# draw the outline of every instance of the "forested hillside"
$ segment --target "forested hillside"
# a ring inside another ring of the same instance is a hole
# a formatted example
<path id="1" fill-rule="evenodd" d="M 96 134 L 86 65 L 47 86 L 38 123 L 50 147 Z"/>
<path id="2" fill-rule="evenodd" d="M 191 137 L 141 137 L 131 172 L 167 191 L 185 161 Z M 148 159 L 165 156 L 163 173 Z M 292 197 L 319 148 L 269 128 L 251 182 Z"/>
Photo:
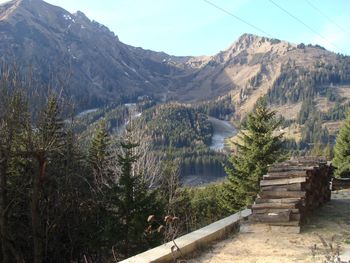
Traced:
<path id="1" fill-rule="evenodd" d="M 208 120 L 207 116 L 199 112 L 188 106 L 175 104 L 168 104 L 166 105 L 161 105 L 148 110 L 143 113 L 137 124 L 141 130 L 145 130 L 151 137 L 155 147 L 161 147 L 180 148 L 187 147 L 194 148 L 210 144 L 213 131 L 210 123 Z"/>
<path id="2" fill-rule="evenodd" d="M 75 119 L 75 130 L 79 133 L 82 140 L 89 140 L 98 127 L 101 120 L 105 123 L 106 129 L 115 137 L 120 136 L 125 130 L 127 126 L 132 127 L 137 138 L 142 141 L 144 146 L 148 149 L 149 155 L 153 155 L 155 159 L 169 160 L 177 160 L 179 167 L 179 174 L 181 178 L 191 175 L 199 178 L 202 176 L 209 176 L 214 180 L 225 175 L 222 165 L 225 160 L 225 154 L 210 150 L 211 141 L 213 134 L 213 127 L 206 113 L 217 116 L 219 115 L 228 117 L 234 111 L 229 108 L 229 104 L 222 104 L 219 102 L 215 102 L 208 104 L 204 103 L 194 107 L 189 105 L 179 104 L 165 104 L 155 105 L 154 101 L 146 99 L 130 106 L 126 104 L 99 109 Z"/>
<path id="3" fill-rule="evenodd" d="M 102 262 L 120 260 L 161 243 L 169 237 L 158 232 L 146 231 L 148 227 L 147 218 L 151 215 L 161 218 L 169 214 L 176 215 L 181 219 L 177 231 L 178 235 L 186 233 L 226 215 L 225 211 L 218 210 L 218 204 L 214 201 L 220 192 L 219 185 L 201 189 L 182 188 L 178 176 L 182 154 L 186 155 L 188 147 L 201 157 L 200 149 L 210 142 L 211 127 L 206 116 L 190 107 L 182 105 L 162 105 L 143 111 L 140 123 L 147 119 L 150 126 L 159 124 L 160 129 L 174 129 L 178 126 L 177 132 L 196 139 L 196 143 L 181 140 L 176 133 L 164 132 L 164 140 L 159 140 L 158 135 L 144 125 L 145 133 L 140 134 L 135 125 L 131 125 L 122 132 L 115 132 L 113 123 L 130 117 L 128 111 L 131 105 L 121 105 L 105 111 L 101 110 L 92 111 L 83 116 L 68 119 L 65 100 L 53 92 L 39 105 L 29 104 L 25 78 L 19 78 L 20 74 L 12 69 L 2 70 L 0 86 L 0 201 L 1 260 L 5 263 L 18 262 L 75 262 L 84 261 Z M 171 151 L 166 143 L 173 143 L 174 155 L 170 154 L 165 158 L 153 158 L 152 150 Z M 80 131 L 84 126 L 84 117 L 87 124 L 95 126 L 86 139 Z M 140 103 L 136 109 L 140 110 L 153 103 L 147 102 Z M 173 124 L 165 123 L 164 116 L 170 119 Z M 146 140 L 148 136 L 155 139 L 149 144 Z"/>

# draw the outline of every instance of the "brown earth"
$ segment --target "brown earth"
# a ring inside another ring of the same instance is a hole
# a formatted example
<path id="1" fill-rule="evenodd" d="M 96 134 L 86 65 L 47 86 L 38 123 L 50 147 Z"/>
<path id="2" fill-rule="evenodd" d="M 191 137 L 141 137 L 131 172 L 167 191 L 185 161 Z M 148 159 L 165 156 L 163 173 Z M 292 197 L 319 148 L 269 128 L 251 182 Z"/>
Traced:
<path id="1" fill-rule="evenodd" d="M 345 190 L 332 193 L 332 200 L 313 214 L 307 221 L 300 234 L 268 233 L 242 233 L 232 236 L 226 240 L 217 243 L 203 251 L 198 252 L 198 256 L 185 261 L 191 263 L 224 263 L 228 262 L 247 263 L 269 263 L 316 262 L 325 262 L 325 255 L 330 253 L 330 248 L 323 245 L 321 240 L 335 248 L 339 245 L 340 256 L 343 261 L 350 260 L 350 190 Z"/>

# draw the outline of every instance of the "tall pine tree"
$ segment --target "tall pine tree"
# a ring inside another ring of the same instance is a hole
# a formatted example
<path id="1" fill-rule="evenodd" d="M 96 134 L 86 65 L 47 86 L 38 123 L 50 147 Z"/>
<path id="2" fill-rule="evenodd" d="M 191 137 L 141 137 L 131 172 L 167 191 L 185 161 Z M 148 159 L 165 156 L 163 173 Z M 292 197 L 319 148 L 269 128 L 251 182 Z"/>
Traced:
<path id="1" fill-rule="evenodd" d="M 335 175 L 337 177 L 350 177 L 350 109 L 347 114 L 347 118 L 344 121 L 341 127 L 338 135 L 336 140 L 336 144 L 334 150 L 334 156 L 333 163 L 336 168 Z"/>
<path id="2" fill-rule="evenodd" d="M 158 201 L 155 190 L 148 189 L 146 183 L 144 182 L 142 174 L 135 173 L 133 167 L 139 157 L 135 152 L 139 144 L 132 141 L 129 130 L 125 138 L 120 143 L 121 150 L 117 156 L 117 162 L 120 169 L 119 180 L 117 184 L 110 189 L 110 199 L 116 207 L 114 209 L 116 217 L 119 221 L 112 224 L 117 227 L 108 226 L 118 231 L 118 235 L 116 247 L 118 247 L 121 257 L 127 257 L 135 253 L 140 252 L 150 247 L 150 242 L 158 242 L 155 240 L 150 240 L 146 239 L 144 232 L 147 226 L 147 217 L 152 214 L 159 215 L 163 208 L 162 203 Z"/>
<path id="3" fill-rule="evenodd" d="M 107 180 L 108 166 L 108 162 L 110 158 L 110 153 L 109 148 L 110 142 L 110 138 L 108 134 L 105 121 L 101 121 L 93 137 L 89 151 L 88 161 L 92 169 L 95 181 L 95 185 L 100 188 L 102 185 L 106 184 Z"/>
<path id="4" fill-rule="evenodd" d="M 228 176 L 228 182 L 224 185 L 224 189 L 221 201 L 223 207 L 230 212 L 234 212 L 243 207 L 252 203 L 256 196 L 259 190 L 259 182 L 262 177 L 267 171 L 267 166 L 278 160 L 281 156 L 282 134 L 276 136 L 274 133 L 280 123 L 275 117 L 275 112 L 269 110 L 266 103 L 263 99 L 259 99 L 254 111 L 248 115 L 247 120 L 244 126 L 245 131 L 241 131 L 238 136 L 239 141 L 235 143 L 237 150 L 236 154 L 231 157 L 228 166 L 224 168 Z"/>

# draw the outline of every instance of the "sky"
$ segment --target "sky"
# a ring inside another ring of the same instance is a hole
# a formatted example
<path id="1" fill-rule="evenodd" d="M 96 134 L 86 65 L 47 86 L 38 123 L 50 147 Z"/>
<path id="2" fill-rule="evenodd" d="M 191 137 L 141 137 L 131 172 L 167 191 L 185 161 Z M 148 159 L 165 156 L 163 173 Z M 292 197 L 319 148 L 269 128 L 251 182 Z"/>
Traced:
<path id="1" fill-rule="evenodd" d="M 127 44 L 157 51 L 163 51 L 172 55 L 213 55 L 227 48 L 244 33 L 248 33 L 273 37 L 295 43 L 318 44 L 332 51 L 339 53 L 350 55 L 350 0 L 45 0 L 50 3 L 61 7 L 73 13 L 79 10 L 83 12 L 91 19 L 105 25 L 118 36 L 121 41 Z M 252 25 L 252 27 L 233 17 L 232 15 L 237 16 Z M 294 18 L 278 8 L 275 3 L 291 14 Z M 210 2 L 227 12 L 220 10 L 206 1 Z"/>

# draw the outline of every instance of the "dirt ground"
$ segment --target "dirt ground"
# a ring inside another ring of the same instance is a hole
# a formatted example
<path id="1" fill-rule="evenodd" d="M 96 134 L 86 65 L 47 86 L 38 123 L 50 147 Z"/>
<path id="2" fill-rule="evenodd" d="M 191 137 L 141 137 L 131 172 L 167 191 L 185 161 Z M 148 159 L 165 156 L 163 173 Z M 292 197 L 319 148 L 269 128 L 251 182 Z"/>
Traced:
<path id="1" fill-rule="evenodd" d="M 300 234 L 266 233 L 239 233 L 225 240 L 215 243 L 210 247 L 197 252 L 198 255 L 184 261 L 190 263 L 226 263 L 230 262 L 239 263 L 279 263 L 302 262 L 304 263 L 325 262 L 325 255 L 329 255 L 332 250 L 335 254 L 339 254 L 343 262 L 350 262 L 350 190 L 344 190 L 332 193 L 332 200 L 317 211 L 308 219 Z"/>

